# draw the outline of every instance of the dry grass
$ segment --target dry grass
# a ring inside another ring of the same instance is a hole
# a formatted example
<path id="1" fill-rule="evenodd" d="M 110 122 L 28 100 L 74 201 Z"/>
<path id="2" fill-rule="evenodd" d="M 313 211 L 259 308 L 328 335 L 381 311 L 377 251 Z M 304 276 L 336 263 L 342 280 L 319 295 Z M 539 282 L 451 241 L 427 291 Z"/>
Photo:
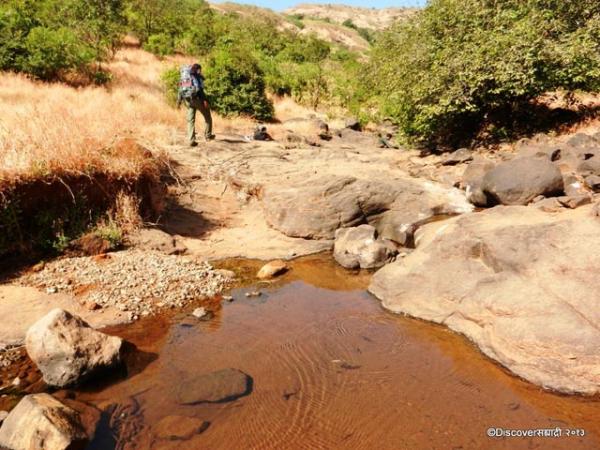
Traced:
<path id="1" fill-rule="evenodd" d="M 135 49 L 123 49 L 109 66 L 116 80 L 108 87 L 96 87 L 74 88 L 60 83 L 50 84 L 31 81 L 24 76 L 6 73 L 0 73 L 0 185 L 24 179 L 56 174 L 106 172 L 120 176 L 137 175 L 148 162 L 148 155 L 142 152 L 122 154 L 113 151 L 117 143 L 124 138 L 131 138 L 156 154 L 163 146 L 175 144 L 180 140 L 184 125 L 184 113 L 168 106 L 163 99 L 160 83 L 160 75 L 165 68 L 184 61 L 175 59 L 161 61 L 146 52 Z"/>

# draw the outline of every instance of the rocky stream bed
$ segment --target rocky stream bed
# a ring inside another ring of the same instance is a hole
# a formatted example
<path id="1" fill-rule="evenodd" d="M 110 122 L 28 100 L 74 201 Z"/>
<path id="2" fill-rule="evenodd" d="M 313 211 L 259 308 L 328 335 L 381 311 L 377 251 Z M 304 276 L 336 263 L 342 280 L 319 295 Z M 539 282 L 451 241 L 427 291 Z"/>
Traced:
<path id="1" fill-rule="evenodd" d="M 597 417 L 600 386 L 600 318 L 595 283 L 600 265 L 599 216 L 600 142 L 592 133 L 556 138 L 539 136 L 493 152 L 462 150 L 450 155 L 424 155 L 414 151 L 379 148 L 372 134 L 346 129 L 322 139 L 318 134 L 286 143 L 236 141 L 225 135 L 197 151 L 174 146 L 169 150 L 178 167 L 181 183 L 170 188 L 172 201 L 159 228 L 142 230 L 131 238 L 131 249 L 107 255 L 61 259 L 38 265 L 0 287 L 0 309 L 4 317 L 16 318 L 0 332 L 1 408 L 11 409 L 22 394 L 47 392 L 47 386 L 56 386 L 60 395 L 25 397 L 0 429 L 0 445 L 24 449 L 23 419 L 41 423 L 53 414 L 69 426 L 63 431 L 49 431 L 59 443 L 39 448 L 64 448 L 60 442 L 86 440 L 94 427 L 92 448 L 174 448 L 184 439 L 193 448 L 202 448 L 206 438 L 226 449 L 236 438 L 249 447 L 272 448 L 289 443 L 301 447 L 300 434 L 311 448 L 367 446 L 381 438 L 370 422 L 341 419 L 324 407 L 324 399 L 341 398 L 338 407 L 345 408 L 344 384 L 350 374 L 361 374 L 347 387 L 372 395 L 376 385 L 407 395 L 388 404 L 379 420 L 410 428 L 408 411 L 416 408 L 431 424 L 432 413 L 426 411 L 428 376 L 424 364 L 403 370 L 407 357 L 421 358 L 395 348 L 420 344 L 405 334 L 410 320 L 371 309 L 374 299 L 346 287 L 355 276 L 361 281 L 352 289 L 369 290 L 388 311 L 443 325 L 467 338 L 487 357 L 532 385 L 511 376 L 480 355 L 483 375 L 436 383 L 448 391 L 440 399 L 456 402 L 457 382 L 493 397 L 490 372 L 537 394 L 508 403 L 508 409 L 543 415 L 526 423 L 548 429 L 553 425 L 588 430 L 587 439 L 543 441 L 545 448 L 568 448 L 574 441 L 583 448 L 596 448 L 600 434 L 587 415 Z M 299 384 L 283 388 L 283 416 L 294 410 L 289 431 L 269 432 L 273 424 L 245 424 L 252 432 L 244 437 L 224 424 L 242 420 L 235 410 L 251 403 L 255 420 L 263 420 L 267 404 L 259 383 L 270 379 L 248 361 L 259 361 L 271 352 L 282 356 L 266 364 L 275 370 L 274 381 L 292 376 L 286 369 L 296 367 Z M 442 449 L 450 438 L 457 448 L 487 448 L 474 432 L 463 440 L 443 430 L 464 429 L 465 422 L 458 420 L 436 428 L 427 439 L 414 428 L 408 435 L 382 440 L 384 448 L 395 448 L 393 441 Z M 303 290 L 311 272 L 288 260 L 325 251 L 334 256 L 310 261 L 320 273 L 317 291 Z M 470 367 L 477 352 L 462 338 L 442 332 L 461 349 L 451 356 L 459 368 Z M 473 404 L 517 427 L 520 422 L 479 399 L 466 400 L 459 406 L 474 420 Z M 112 370 L 126 366 L 127 377 L 103 385 L 81 384 L 98 370 Z M 348 313 L 341 304 L 351 298 L 369 307 L 352 312 L 364 317 L 365 325 L 336 323 Z M 138 320 L 143 325 L 106 329 L 124 339 L 95 336 L 94 328 Z M 240 262 L 236 257 L 279 261 L 259 277 L 265 280 L 254 285 L 260 264 Z M 542 442 L 534 439 L 512 443 L 494 441 L 494 448 L 530 448 Z M 436 368 L 444 358 L 434 351 L 422 363 Z M 374 331 L 380 323 L 403 331 L 401 336 Z M 306 347 L 291 336 L 314 336 L 316 348 Z M 327 373 L 322 383 L 307 373 L 316 365 Z M 235 281 L 252 287 L 222 297 Z M 271 328 L 274 342 L 266 343 L 259 331 Z M 65 366 L 58 366 L 52 352 L 60 347 Z M 549 391 L 588 397 L 562 400 Z M 366 374 L 354 351 L 365 352 Z M 405 388 L 416 379 L 414 399 Z M 310 414 L 324 414 L 322 421 L 310 422 Z M 286 287 L 272 278 L 285 273 Z M 103 352 L 104 342 L 114 342 L 109 352 Z M 286 361 L 287 350 L 299 359 Z M 330 375 L 323 364 L 337 368 Z M 491 427 L 494 415 L 485 413 Z"/>

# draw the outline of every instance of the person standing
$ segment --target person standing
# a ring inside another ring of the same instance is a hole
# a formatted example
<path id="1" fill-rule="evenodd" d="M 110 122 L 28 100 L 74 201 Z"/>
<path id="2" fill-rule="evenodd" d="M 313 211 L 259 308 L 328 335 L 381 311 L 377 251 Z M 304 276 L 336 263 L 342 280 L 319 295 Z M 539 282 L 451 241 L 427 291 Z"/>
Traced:
<path id="1" fill-rule="evenodd" d="M 184 102 L 187 108 L 187 118 L 188 142 L 191 147 L 197 146 L 195 121 L 197 110 L 201 113 L 205 122 L 204 136 L 207 141 L 215 139 L 215 136 L 212 131 L 212 118 L 209 103 L 204 90 L 204 77 L 202 74 L 200 64 L 196 63 L 191 66 L 184 66 L 181 70 L 177 104 L 178 108 Z"/>

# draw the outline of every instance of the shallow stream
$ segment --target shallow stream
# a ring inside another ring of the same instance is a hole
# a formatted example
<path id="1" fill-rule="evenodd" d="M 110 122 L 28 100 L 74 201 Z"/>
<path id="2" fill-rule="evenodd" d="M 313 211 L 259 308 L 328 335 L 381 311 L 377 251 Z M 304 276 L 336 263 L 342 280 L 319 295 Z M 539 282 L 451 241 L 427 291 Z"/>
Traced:
<path id="1" fill-rule="evenodd" d="M 244 287 L 231 292 L 236 301 L 216 307 L 214 319 L 199 322 L 186 313 L 169 318 L 148 319 L 129 326 L 109 330 L 136 344 L 139 352 L 128 360 L 129 377 L 76 393 L 77 399 L 100 406 L 117 405 L 118 416 L 104 422 L 102 436 L 90 446 L 95 449 L 312 449 L 600 449 L 600 400 L 554 395 L 513 376 L 482 355 L 471 343 L 443 328 L 387 312 L 366 291 L 369 274 L 352 274 L 334 265 L 328 257 L 317 256 L 296 261 L 291 272 L 275 284 Z M 178 404 L 178 394 L 187 387 L 185 380 L 225 368 L 236 368 L 253 378 L 250 394 L 224 403 Z M 195 417 L 207 423 L 203 431 L 182 440 L 158 438 L 153 427 L 167 416 Z M 553 428 L 585 430 L 586 436 L 554 438 L 489 438 L 485 431 L 491 427 L 522 429 Z M 247 298 L 244 293 L 261 289 L 262 296 Z"/>

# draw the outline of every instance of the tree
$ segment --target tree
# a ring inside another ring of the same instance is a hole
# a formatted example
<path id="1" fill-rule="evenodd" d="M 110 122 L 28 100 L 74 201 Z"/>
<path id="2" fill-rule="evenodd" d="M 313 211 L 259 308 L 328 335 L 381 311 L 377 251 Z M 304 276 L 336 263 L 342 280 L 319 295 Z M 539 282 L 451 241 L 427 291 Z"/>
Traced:
<path id="1" fill-rule="evenodd" d="M 514 113 L 544 92 L 559 89 L 597 89 L 600 80 L 599 63 L 599 6 L 593 1 L 565 2 L 557 0 L 433 0 L 414 20 L 396 25 L 382 35 L 375 46 L 369 72 L 373 90 L 378 93 L 383 114 L 391 117 L 398 123 L 403 134 L 414 142 L 429 146 L 450 144 L 456 146 L 473 137 L 483 126 L 512 117 Z"/>
<path id="2" fill-rule="evenodd" d="M 217 48 L 209 56 L 205 71 L 206 77 L 206 92 L 211 101 L 211 105 L 215 110 L 224 115 L 246 114 L 259 120 L 269 120 L 273 118 L 274 112 L 273 106 L 265 94 L 265 86 L 263 74 L 256 60 L 246 48 L 240 47 Z"/>

